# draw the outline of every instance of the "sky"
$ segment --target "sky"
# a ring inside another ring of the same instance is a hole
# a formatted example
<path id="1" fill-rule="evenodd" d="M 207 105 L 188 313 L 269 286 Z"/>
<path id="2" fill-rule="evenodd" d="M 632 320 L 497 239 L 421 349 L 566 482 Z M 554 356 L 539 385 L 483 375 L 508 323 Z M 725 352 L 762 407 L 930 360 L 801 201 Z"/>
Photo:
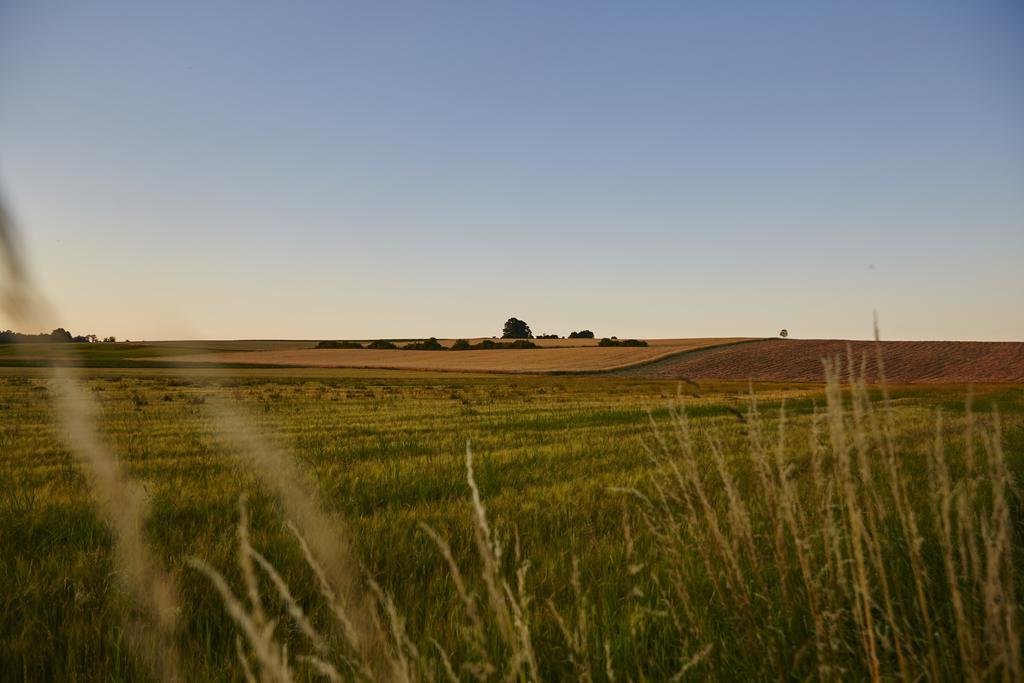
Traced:
<path id="1" fill-rule="evenodd" d="M 456 337 L 497 335 L 510 315 L 525 319 L 536 333 L 588 329 L 621 337 L 771 336 L 784 327 L 796 338 L 870 338 L 876 312 L 884 339 L 1024 340 L 1024 5 L 1013 1 L 713 2 L 140 2 L 0 0 L 0 192 L 20 228 L 33 273 L 59 313 L 57 323 L 77 333 L 135 339 Z M 0 310 L 0 328 L 14 326 Z"/>

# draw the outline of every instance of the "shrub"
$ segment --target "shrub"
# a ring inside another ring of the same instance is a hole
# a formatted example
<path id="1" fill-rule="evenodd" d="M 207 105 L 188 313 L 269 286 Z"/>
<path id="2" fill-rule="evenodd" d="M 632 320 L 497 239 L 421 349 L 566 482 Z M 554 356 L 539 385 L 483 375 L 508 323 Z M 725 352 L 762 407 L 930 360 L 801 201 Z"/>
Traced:
<path id="1" fill-rule="evenodd" d="M 585 338 L 596 338 L 593 332 L 589 330 L 582 330 L 580 331 L 574 331 L 570 333 L 569 337 L 570 339 Z"/>
<path id="2" fill-rule="evenodd" d="M 385 340 L 377 340 L 368 344 L 365 348 L 372 349 L 397 349 L 398 347 L 393 343 L 389 341 Z"/>
<path id="3" fill-rule="evenodd" d="M 602 338 L 598 344 L 599 347 L 648 347 L 648 341 L 633 339 L 619 340 L 616 338 Z"/>
<path id="4" fill-rule="evenodd" d="M 322 341 L 317 344 L 315 348 L 320 349 L 361 349 L 364 347 L 357 342 L 349 341 Z"/>
<path id="5" fill-rule="evenodd" d="M 535 337 L 538 339 L 559 339 L 559 335 L 555 334 L 542 334 Z"/>
<path id="6" fill-rule="evenodd" d="M 454 342 L 450 348 L 453 351 L 458 351 L 469 350 L 473 347 L 468 340 L 464 339 L 459 339 Z"/>
<path id="7" fill-rule="evenodd" d="M 533 349 L 538 347 L 534 342 L 524 339 L 520 339 L 506 345 L 501 345 L 505 348 L 514 349 Z"/>

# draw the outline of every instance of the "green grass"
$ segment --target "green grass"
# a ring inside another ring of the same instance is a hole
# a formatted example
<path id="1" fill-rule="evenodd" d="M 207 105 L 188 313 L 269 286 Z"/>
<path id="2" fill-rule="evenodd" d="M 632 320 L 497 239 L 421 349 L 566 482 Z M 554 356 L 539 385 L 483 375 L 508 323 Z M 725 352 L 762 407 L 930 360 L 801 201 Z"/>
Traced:
<path id="1" fill-rule="evenodd" d="M 0 367 L 49 367 L 53 362 L 87 368 L 161 368 L 210 367 L 210 363 L 194 363 L 165 361 L 160 358 L 237 351 L 250 351 L 297 348 L 313 348 L 316 343 L 311 341 L 241 340 L 237 341 L 175 341 L 145 342 L 34 344 L 0 344 Z M 260 365 L 234 364 L 240 367 L 261 367 Z"/>
<path id="2" fill-rule="evenodd" d="M 581 603 L 571 587 L 574 561 L 589 611 L 585 648 L 594 678 L 605 678 L 604 647 L 618 676 L 659 680 L 673 675 L 711 634 L 715 645 L 690 673 L 696 677 L 815 677 L 816 665 L 808 623 L 795 623 L 801 612 L 771 622 L 759 636 L 743 618 L 732 624 L 721 596 L 704 598 L 721 622 L 684 638 L 657 597 L 658 579 L 670 576 L 672 558 L 642 529 L 645 510 L 620 489 L 652 490 L 651 472 L 662 472 L 645 446 L 655 444 L 651 420 L 665 433 L 673 431 L 668 405 L 680 388 L 674 383 L 591 377 L 514 377 L 368 371 L 231 369 L 229 375 L 197 371 L 186 378 L 170 370 L 87 369 L 85 387 L 98 405 L 101 436 L 134 482 L 142 484 L 151 508 L 144 533 L 162 564 L 177 581 L 180 597 L 178 642 L 188 680 L 239 680 L 234 627 L 209 581 L 186 563 L 197 556 L 223 572 L 240 593 L 236 535 L 239 495 L 249 493 L 253 544 L 289 581 L 296 598 L 319 626 L 331 623 L 312 576 L 288 529 L 283 504 L 220 436 L 208 406 L 222 397 L 241 407 L 262 440 L 282 447 L 313 483 L 321 506 L 346 520 L 359 562 L 399 606 L 411 638 L 429 655 L 433 637 L 459 662 L 469 657 L 459 603 L 446 563 L 419 525 L 425 522 L 448 538 L 466 576 L 477 576 L 482 558 L 474 546 L 465 469 L 466 442 L 474 447 L 476 479 L 490 519 L 507 544 L 506 570 L 511 572 L 514 537 L 528 560 L 532 642 L 542 677 L 550 681 L 582 674 L 545 601 L 564 614 L 575 613 Z M 150 674 L 128 644 L 123 627 L 133 607 L 118 578 L 111 533 L 94 504 L 86 476 L 71 455 L 64 430 L 55 421 L 53 396 L 64 390 L 33 367 L 0 370 L 0 680 L 145 680 Z M 746 386 L 716 384 L 685 400 L 695 430 L 719 438 L 745 496 L 756 501 L 760 489 L 743 458 L 746 425 L 732 411 L 746 411 Z M 964 387 L 893 387 L 898 446 L 911 459 L 927 453 L 936 409 L 942 409 L 955 432 L 964 420 Z M 818 385 L 764 385 L 757 389 L 767 432 L 784 400 L 789 418 L 787 455 L 798 478 L 808 469 L 803 443 L 826 399 Z M 975 388 L 974 411 L 1000 410 L 1009 468 L 1018 480 L 1024 473 L 1024 388 L 991 386 Z M 121 362 L 135 353 L 153 355 L 150 347 L 107 349 L 89 344 L 85 365 Z M 834 656 L 853 678 L 866 675 L 853 633 L 839 635 L 846 649 Z M 304 642 L 276 603 L 280 636 L 300 653 Z M 760 617 L 779 612 L 784 598 L 769 591 L 750 612 Z M 623 516 L 631 520 L 638 540 L 631 556 L 624 539 Z M 708 483 L 713 505 L 727 511 L 723 490 Z M 1013 526 L 1019 535 L 1024 518 L 1017 498 L 1012 503 Z M 709 588 L 693 569 L 694 595 Z M 952 677 L 963 670 L 945 660 L 942 671 Z M 759 527 L 757 539 L 771 545 L 771 530 Z M 927 496 L 927 483 L 920 481 L 913 495 Z M 499 652 L 501 641 L 492 634 L 488 647 Z M 955 439 L 950 442 L 951 458 L 960 457 Z"/>

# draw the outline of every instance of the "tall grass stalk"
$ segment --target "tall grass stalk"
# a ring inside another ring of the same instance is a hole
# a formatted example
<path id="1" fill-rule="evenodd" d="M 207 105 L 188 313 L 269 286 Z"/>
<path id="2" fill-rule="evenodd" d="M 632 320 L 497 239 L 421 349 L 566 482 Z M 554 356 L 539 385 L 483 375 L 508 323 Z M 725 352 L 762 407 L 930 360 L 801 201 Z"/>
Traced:
<path id="1" fill-rule="evenodd" d="M 677 445 L 658 432 L 652 450 L 651 493 L 636 491 L 641 517 L 662 558 L 662 605 L 675 615 L 683 648 L 703 643 L 719 645 L 709 664 L 719 673 L 735 665 L 726 648 L 745 641 L 757 645 L 760 661 L 753 669 L 786 673 L 805 671 L 810 660 L 818 678 L 861 677 L 872 679 L 1020 679 L 1020 619 L 1010 503 L 1015 498 L 1003 450 L 998 413 L 985 420 L 986 430 L 977 430 L 979 419 L 968 410 L 965 432 L 952 440 L 937 415 L 931 453 L 902 448 L 886 392 L 880 405 L 872 402 L 860 368 L 851 358 L 826 362 L 826 407 L 814 416 L 810 443 L 801 446 L 787 441 L 785 413 L 778 416 L 774 443 L 765 438 L 766 424 L 753 399 L 744 421 L 747 448 L 726 458 L 715 434 L 698 436 L 683 410 L 675 411 L 672 429 Z M 847 365 L 847 385 L 840 384 L 841 365 Z M 952 457 L 947 448 L 952 442 L 959 455 Z M 749 483 L 738 492 L 736 481 Z"/>
<path id="2" fill-rule="evenodd" d="M 126 615 L 125 633 L 128 641 L 156 679 L 174 683 L 182 679 L 180 659 L 176 646 L 178 604 L 174 580 L 154 556 L 145 537 L 144 526 L 149 510 L 143 489 L 128 479 L 115 454 L 98 435 L 94 400 L 81 386 L 69 354 L 61 344 L 46 345 L 51 375 L 58 390 L 55 411 L 60 425 L 67 436 L 66 444 L 90 483 L 92 496 L 113 533 L 116 565 L 119 581 L 127 590 L 136 608 Z M 43 328 L 55 318 L 52 307 L 35 283 L 20 251 L 13 224 L 0 201 L 0 268 L 3 272 L 0 307 L 14 322 L 33 328 Z"/>
<path id="3" fill-rule="evenodd" d="M 361 672 L 372 678 L 391 679 L 399 673 L 392 670 L 397 664 L 404 669 L 405 663 L 383 652 L 386 637 L 370 596 L 361 580 L 361 571 L 342 520 L 322 510 L 317 501 L 316 488 L 298 468 L 295 459 L 255 432 L 251 420 L 239 414 L 224 402 L 212 402 L 208 406 L 221 435 L 236 448 L 238 455 L 250 466 L 265 485 L 279 497 L 311 566 L 316 569 L 325 599 L 344 627 L 343 632 Z M 255 581 L 252 575 L 251 561 L 255 560 L 265 569 L 270 568 L 248 545 L 247 519 L 243 518 L 239 533 L 244 542 L 240 555 L 240 564 L 247 583 L 252 618 L 259 618 L 262 610 Z"/>

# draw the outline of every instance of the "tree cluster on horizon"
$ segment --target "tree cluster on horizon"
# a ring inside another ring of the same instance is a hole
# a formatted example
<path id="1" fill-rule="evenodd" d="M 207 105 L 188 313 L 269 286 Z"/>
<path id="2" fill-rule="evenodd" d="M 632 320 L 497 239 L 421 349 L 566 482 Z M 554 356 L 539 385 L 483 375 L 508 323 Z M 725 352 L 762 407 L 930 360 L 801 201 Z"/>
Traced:
<path id="1" fill-rule="evenodd" d="M 0 344 L 31 343 L 88 343 L 100 341 L 96 334 L 78 335 L 73 335 L 64 328 L 56 328 L 51 333 L 30 334 L 15 332 L 11 330 L 0 331 Z M 113 342 L 117 340 L 111 336 L 103 339 L 104 342 Z"/>
<path id="2" fill-rule="evenodd" d="M 511 317 L 506 321 L 503 329 L 502 338 L 509 339 L 530 339 L 534 338 L 532 331 L 526 322 L 515 317 Z M 595 338 L 595 334 L 590 330 L 585 329 L 578 331 L 572 331 L 567 338 L 572 339 L 591 339 Z M 555 334 L 542 334 L 535 337 L 539 339 L 560 339 L 559 335 Z"/>

